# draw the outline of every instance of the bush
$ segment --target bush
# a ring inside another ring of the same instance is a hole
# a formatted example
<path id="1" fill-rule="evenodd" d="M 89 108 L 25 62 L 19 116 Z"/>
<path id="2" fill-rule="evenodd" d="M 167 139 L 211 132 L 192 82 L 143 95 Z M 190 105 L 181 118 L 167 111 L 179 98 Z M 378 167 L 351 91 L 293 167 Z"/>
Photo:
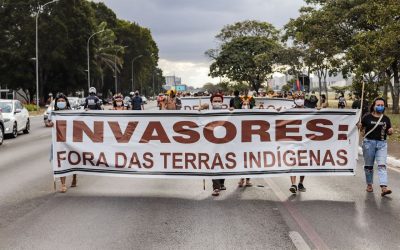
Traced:
<path id="1" fill-rule="evenodd" d="M 37 111 L 37 107 L 36 104 L 25 104 L 24 106 L 29 112 L 33 111 Z"/>

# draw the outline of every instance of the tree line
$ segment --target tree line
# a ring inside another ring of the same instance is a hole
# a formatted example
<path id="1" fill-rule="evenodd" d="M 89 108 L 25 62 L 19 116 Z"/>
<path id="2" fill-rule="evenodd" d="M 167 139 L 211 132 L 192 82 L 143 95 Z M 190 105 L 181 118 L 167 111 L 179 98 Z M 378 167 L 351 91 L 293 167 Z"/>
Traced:
<path id="1" fill-rule="evenodd" d="M 344 78 L 352 77 L 353 81 L 352 90 L 360 96 L 362 83 L 365 83 L 365 97 L 370 100 L 382 94 L 386 99 L 391 94 L 393 113 L 399 114 L 399 103 L 400 83 L 399 78 L 400 56 L 400 2 L 396 0 L 337 0 L 333 1 L 321 0 L 305 0 L 306 5 L 299 10 L 299 18 L 291 19 L 280 31 L 270 23 L 253 20 L 244 21 L 225 26 L 216 36 L 219 43 L 217 48 L 206 51 L 206 55 L 213 61 L 210 67 L 210 77 L 224 77 L 238 84 L 246 84 L 257 92 L 271 76 L 273 72 L 279 71 L 297 77 L 302 73 L 303 69 L 307 69 L 308 74 L 313 73 L 318 77 L 320 95 L 323 91 L 328 95 L 327 77 L 342 74 Z"/>
<path id="2" fill-rule="evenodd" d="M 159 52 L 157 45 L 153 38 L 150 30 L 135 23 L 118 19 L 115 13 L 104 4 L 85 0 L 62 0 L 42 7 L 50 0 L 0 0 L 0 86 L 15 90 L 22 89 L 29 93 L 31 101 L 36 91 L 35 56 L 35 19 L 39 11 L 38 28 L 39 36 L 39 95 L 43 101 L 50 92 L 54 93 L 61 92 L 75 95 L 77 91 L 88 91 L 87 56 L 87 46 L 89 37 L 97 32 L 89 41 L 90 67 L 90 85 L 96 87 L 101 94 L 105 97 L 111 93 L 115 93 L 115 75 L 117 75 L 117 91 L 126 93 L 135 90 L 141 90 L 147 94 L 152 94 L 159 91 L 164 81 L 162 71 L 158 68 Z"/>

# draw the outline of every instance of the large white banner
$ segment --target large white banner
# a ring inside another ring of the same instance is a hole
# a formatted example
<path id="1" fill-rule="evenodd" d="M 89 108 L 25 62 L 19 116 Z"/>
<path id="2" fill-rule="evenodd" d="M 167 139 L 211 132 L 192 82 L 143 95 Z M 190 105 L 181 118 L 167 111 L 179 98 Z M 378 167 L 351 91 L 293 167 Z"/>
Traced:
<path id="1" fill-rule="evenodd" d="M 358 145 L 358 133 L 356 125 L 360 113 L 354 110 L 322 110 L 293 109 L 280 112 L 267 110 L 211 111 L 155 111 L 151 112 L 133 111 L 94 111 L 78 112 L 70 111 L 54 113 L 53 144 L 53 168 L 55 176 L 66 176 L 72 173 L 138 177 L 183 178 L 191 177 L 204 178 L 218 178 L 259 177 L 289 175 L 353 175 L 356 164 Z"/>
<path id="2" fill-rule="evenodd" d="M 278 98 L 255 97 L 255 105 L 254 109 L 271 109 L 280 110 L 293 108 L 295 106 L 293 100 Z M 199 110 L 199 107 L 204 104 L 208 104 L 211 108 L 210 96 L 205 97 L 201 97 L 187 97 L 181 98 L 182 108 L 184 110 Z M 233 96 L 224 96 L 223 105 L 223 109 L 228 109 L 230 100 Z"/>

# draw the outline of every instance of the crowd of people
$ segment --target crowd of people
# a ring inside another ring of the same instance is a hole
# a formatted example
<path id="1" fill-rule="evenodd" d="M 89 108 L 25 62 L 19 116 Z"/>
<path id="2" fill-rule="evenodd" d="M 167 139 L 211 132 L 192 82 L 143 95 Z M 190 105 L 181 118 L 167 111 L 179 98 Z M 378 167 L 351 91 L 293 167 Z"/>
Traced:
<path id="1" fill-rule="evenodd" d="M 366 100 L 361 101 L 360 96 L 357 96 L 352 106 L 353 109 L 362 109 L 361 122 L 357 125 L 363 135 L 363 141 L 362 145 L 364 161 L 364 166 L 365 178 L 367 186 L 366 191 L 373 192 L 373 184 L 374 164 L 377 163 L 378 174 L 381 191 L 381 195 L 385 196 L 392 193 L 388 186 L 387 161 L 387 136 L 393 134 L 393 130 L 390 119 L 385 113 L 386 101 L 382 98 L 376 98 L 369 107 Z M 294 108 L 303 109 L 323 109 L 328 107 L 326 96 L 322 94 L 319 101 L 314 91 L 310 93 L 298 92 L 290 93 L 290 99 L 293 99 Z M 130 101 L 128 106 L 124 105 L 124 98 L 122 94 L 118 93 L 113 96 L 112 110 L 144 110 L 143 100 L 140 96 L 138 91 L 130 93 Z M 166 94 L 160 94 L 157 98 L 157 105 L 160 110 L 180 110 L 182 106 L 180 97 L 186 94 L 178 93 L 170 89 Z M 235 90 L 229 104 L 229 110 L 246 109 L 253 109 L 255 105 L 254 93 L 250 91 L 245 91 L 241 96 L 239 91 Z M 101 110 L 100 100 L 96 95 L 96 88 L 89 88 L 89 96 L 86 98 L 84 108 L 87 110 Z M 205 104 L 199 109 L 210 109 L 217 110 L 223 108 L 224 95 L 221 91 L 210 95 L 210 101 L 211 105 Z M 299 176 L 299 183 L 296 176 L 290 176 L 291 185 L 289 191 L 294 194 L 307 191 L 304 185 L 305 176 Z M 55 97 L 55 111 L 72 109 L 67 97 L 61 93 Z M 212 196 L 219 196 L 221 191 L 226 190 L 225 179 L 212 179 L 213 189 Z M 252 185 L 250 178 L 240 178 L 238 185 L 240 187 L 251 187 Z M 61 177 L 61 193 L 67 192 L 66 181 L 66 177 Z M 344 99 L 344 95 L 340 95 L 338 102 L 338 108 L 345 108 L 347 103 L 340 98 Z M 77 175 L 74 173 L 71 187 L 77 187 Z M 51 127 L 54 125 L 50 115 L 47 121 L 47 126 Z"/>

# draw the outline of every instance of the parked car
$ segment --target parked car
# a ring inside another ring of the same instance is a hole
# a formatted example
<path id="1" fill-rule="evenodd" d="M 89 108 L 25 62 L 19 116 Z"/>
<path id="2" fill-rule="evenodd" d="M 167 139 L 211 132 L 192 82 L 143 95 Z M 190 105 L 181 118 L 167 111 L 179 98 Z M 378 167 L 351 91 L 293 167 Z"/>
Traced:
<path id="1" fill-rule="evenodd" d="M 3 119 L 4 117 L 5 132 L 4 134 L 13 138 L 17 137 L 19 132 L 23 131 L 27 135 L 30 131 L 30 122 L 29 113 L 25 107 L 17 100 L 0 100 L 0 108 L 2 109 Z"/>
<path id="2" fill-rule="evenodd" d="M 2 114 L 2 110 L 0 107 L 0 145 L 2 145 L 4 140 L 4 128 L 5 128 L 4 124 L 4 120 Z"/>

